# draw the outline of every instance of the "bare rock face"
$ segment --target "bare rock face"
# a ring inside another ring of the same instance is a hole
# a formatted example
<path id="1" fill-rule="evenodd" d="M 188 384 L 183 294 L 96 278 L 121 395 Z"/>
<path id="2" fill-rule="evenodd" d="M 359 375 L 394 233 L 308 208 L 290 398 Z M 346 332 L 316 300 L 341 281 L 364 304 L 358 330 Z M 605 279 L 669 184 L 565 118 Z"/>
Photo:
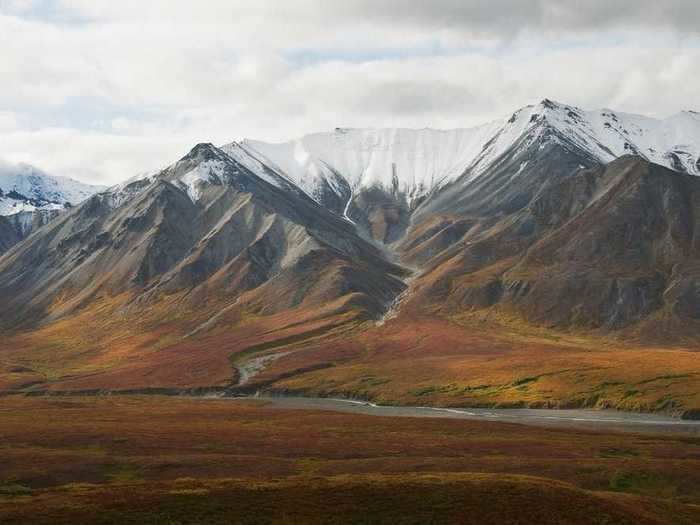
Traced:
<path id="1" fill-rule="evenodd" d="M 541 305 L 534 312 L 543 312 L 542 306 L 555 282 L 577 283 L 572 297 L 576 304 L 569 309 L 564 322 L 581 322 L 609 328 L 619 328 L 638 321 L 665 307 L 672 312 L 689 311 L 677 305 L 681 296 L 688 298 L 683 304 L 692 304 L 694 274 L 693 263 L 698 257 L 700 223 L 694 211 L 700 203 L 700 181 L 694 177 L 679 174 L 636 158 L 624 158 L 582 176 L 593 177 L 595 187 L 585 208 L 532 246 L 511 273 L 531 275 L 541 268 L 548 277 L 533 288 L 533 295 L 523 303 L 524 308 L 533 308 L 536 301 Z M 564 304 L 572 300 L 565 294 L 559 294 Z M 677 297 L 666 292 L 670 289 L 677 289 Z M 540 288 L 545 290 L 541 298 L 537 292 Z"/>
<path id="2" fill-rule="evenodd" d="M 403 237 L 409 221 L 410 211 L 404 200 L 398 199 L 380 188 L 374 187 L 361 192 L 353 198 L 349 216 L 357 225 L 359 230 L 370 238 L 383 244 L 390 244 Z"/>

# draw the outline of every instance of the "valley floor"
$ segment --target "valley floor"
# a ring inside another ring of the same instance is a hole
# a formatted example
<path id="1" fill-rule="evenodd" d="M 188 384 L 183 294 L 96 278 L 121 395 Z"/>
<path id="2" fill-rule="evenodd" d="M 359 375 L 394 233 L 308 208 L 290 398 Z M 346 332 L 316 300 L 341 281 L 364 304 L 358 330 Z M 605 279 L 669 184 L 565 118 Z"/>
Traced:
<path id="1" fill-rule="evenodd" d="M 3 524 L 36 523 L 431 523 L 627 523 L 631 524 L 694 523 L 700 522 L 700 441 L 697 436 L 624 433 L 523 425 L 501 422 L 439 418 L 387 417 L 283 407 L 264 401 L 145 396 L 65 397 L 8 397 L 0 399 L 0 520 Z"/>

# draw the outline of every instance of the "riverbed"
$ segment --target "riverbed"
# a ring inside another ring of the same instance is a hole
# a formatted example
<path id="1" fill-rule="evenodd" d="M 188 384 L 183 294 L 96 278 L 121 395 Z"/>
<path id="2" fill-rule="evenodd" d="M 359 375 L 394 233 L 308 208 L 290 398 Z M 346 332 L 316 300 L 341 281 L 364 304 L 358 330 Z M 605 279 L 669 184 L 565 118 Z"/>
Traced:
<path id="1" fill-rule="evenodd" d="M 385 417 L 440 418 L 492 421 L 550 427 L 577 428 L 585 430 L 616 430 L 628 432 L 646 433 L 681 434 L 700 437 L 700 421 L 690 421 L 663 415 L 605 410 L 565 409 L 519 409 L 418 407 L 378 405 L 370 402 L 342 399 L 284 396 L 268 396 L 233 397 L 229 399 L 236 401 L 257 400 L 271 407 L 283 409 L 317 410 L 361 414 Z"/>

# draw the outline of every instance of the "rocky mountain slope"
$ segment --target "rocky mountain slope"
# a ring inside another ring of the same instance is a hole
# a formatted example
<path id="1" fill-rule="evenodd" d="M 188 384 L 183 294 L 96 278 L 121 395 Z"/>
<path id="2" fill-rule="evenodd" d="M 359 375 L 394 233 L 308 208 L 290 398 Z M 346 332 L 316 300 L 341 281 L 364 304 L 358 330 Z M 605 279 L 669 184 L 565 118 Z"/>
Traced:
<path id="1" fill-rule="evenodd" d="M 5 217 L 0 216 L 0 254 L 8 250 L 8 249 L 21 240 L 18 231 L 13 223 Z"/>
<path id="2" fill-rule="evenodd" d="M 167 294 L 189 289 L 193 297 L 198 291 L 231 298 L 256 288 L 261 308 L 269 313 L 305 302 L 311 303 L 348 296 L 371 315 L 378 315 L 404 287 L 397 277 L 403 271 L 386 260 L 379 249 L 357 236 L 351 223 L 319 206 L 303 192 L 294 190 L 272 174 L 267 180 L 255 174 L 243 163 L 210 144 L 200 144 L 181 160 L 152 177 L 136 181 L 93 196 L 79 206 L 63 214 L 0 259 L 0 318 L 5 326 L 55 319 L 72 314 L 99 296 L 133 293 L 141 305 Z"/>
<path id="3" fill-rule="evenodd" d="M 574 327 L 607 331 L 634 326 L 645 331 L 647 336 L 671 338 L 700 333 L 700 253 L 698 211 L 700 204 L 700 178 L 678 173 L 634 156 L 626 156 L 605 165 L 577 171 L 569 176 L 554 178 L 534 193 L 524 206 L 491 220 L 484 217 L 454 220 L 432 217 L 415 228 L 401 246 L 405 257 L 422 264 L 425 270 L 415 286 L 414 301 L 439 305 L 445 312 L 476 308 L 503 307 L 534 323 L 561 328 Z M 497 201 L 484 208 L 491 212 Z"/>
<path id="4" fill-rule="evenodd" d="M 13 348 L 2 363 L 15 363 L 6 385 L 46 384 L 45 363 L 61 359 L 58 388 L 159 385 L 222 386 L 232 382 L 231 363 L 250 355 L 289 377 L 359 358 L 369 364 L 385 341 L 397 344 L 423 324 L 438 326 L 449 346 L 427 345 L 422 337 L 409 348 L 448 353 L 474 334 L 452 324 L 473 313 L 535 328 L 622 340 L 694 345 L 700 337 L 700 298 L 699 239 L 698 116 L 690 111 L 662 121 L 607 111 L 589 112 L 547 100 L 522 109 L 502 121 L 468 131 L 339 130 L 276 146 L 248 140 L 219 147 L 200 143 L 182 159 L 160 171 L 134 178 L 93 196 L 38 228 L 32 235 L 19 243 L 28 218 L 0 219 L 0 240 L 9 250 L 0 257 L 0 328 Z M 400 358 L 390 366 L 409 378 Z M 364 364 L 347 372 L 354 382 Z M 310 353 L 295 357 L 298 347 Z M 317 371 L 322 386 L 328 377 Z"/>
<path id="5" fill-rule="evenodd" d="M 5 216 L 0 216 L 0 254 L 2 254 L 14 245 L 30 235 L 35 230 L 46 224 L 57 216 L 66 208 L 58 209 L 53 209 L 52 208 L 29 211 L 23 211 Z"/>
<path id="6" fill-rule="evenodd" d="M 332 133 L 311 135 L 290 143 L 272 144 L 248 140 L 223 146 L 199 145 L 182 160 L 160 172 L 130 180 L 96 196 L 0 261 L 0 277 L 27 307 L 45 309 L 60 294 L 74 287 L 81 291 L 71 304 L 80 304 L 106 286 L 113 294 L 141 285 L 151 294 L 198 286 L 226 268 L 238 288 L 255 288 L 323 246 L 347 257 L 368 256 L 390 270 L 389 280 L 401 272 L 387 260 L 398 258 L 415 271 L 417 290 L 429 290 L 442 300 L 453 292 L 442 289 L 459 276 L 473 274 L 508 258 L 523 258 L 527 250 L 536 250 L 553 227 L 544 228 L 532 209 L 552 192 L 582 179 L 581 170 L 597 169 L 620 155 L 631 155 L 691 174 L 698 173 L 699 116 L 688 111 L 662 121 L 605 110 L 589 112 L 545 99 L 537 105 L 522 108 L 508 118 L 471 129 L 447 131 L 423 130 L 366 130 L 338 129 Z M 22 206 L 41 210 L 41 215 L 15 214 L 2 225 L 2 245 L 5 250 L 53 217 L 56 209 L 87 196 L 94 188 L 50 177 L 24 165 L 16 174 L 3 173 L 4 194 L 24 195 Z M 382 288 L 371 310 L 377 315 L 398 287 Z M 591 190 L 575 184 L 563 200 L 583 203 Z M 507 283 L 489 280 L 487 296 L 474 304 L 491 303 Z M 264 246 L 265 258 L 240 259 L 251 245 Z M 392 247 L 387 251 L 358 240 L 355 232 Z M 251 194 L 268 207 L 263 215 L 242 196 Z M 616 328 L 625 322 L 607 320 L 598 324 Z M 674 251 L 676 259 L 692 249 L 692 240 L 688 249 Z M 361 279 L 354 277 L 354 288 L 363 289 Z M 661 190 L 650 200 L 666 198 Z M 333 233 L 317 227 L 321 223 L 331 228 Z M 598 210 L 607 220 L 611 211 Z M 56 250 L 54 261 L 45 251 Z M 236 271 L 226 266 L 237 260 Z"/>

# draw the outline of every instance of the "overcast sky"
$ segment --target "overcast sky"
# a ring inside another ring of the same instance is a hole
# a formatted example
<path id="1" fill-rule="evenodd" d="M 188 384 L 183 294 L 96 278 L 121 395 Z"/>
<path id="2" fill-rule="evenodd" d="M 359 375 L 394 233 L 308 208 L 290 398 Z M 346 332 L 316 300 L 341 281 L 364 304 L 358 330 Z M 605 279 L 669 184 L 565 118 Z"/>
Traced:
<path id="1" fill-rule="evenodd" d="M 590 109 L 604 107 L 662 117 L 687 109 L 700 109 L 700 0 L 429 0 L 0 0 L 0 160 L 32 163 L 53 174 L 70 176 L 86 182 L 112 183 L 175 161 L 198 142 L 224 143 L 247 137 L 275 141 L 339 127 L 466 127 L 504 116 L 521 106 L 549 98 Z"/>

